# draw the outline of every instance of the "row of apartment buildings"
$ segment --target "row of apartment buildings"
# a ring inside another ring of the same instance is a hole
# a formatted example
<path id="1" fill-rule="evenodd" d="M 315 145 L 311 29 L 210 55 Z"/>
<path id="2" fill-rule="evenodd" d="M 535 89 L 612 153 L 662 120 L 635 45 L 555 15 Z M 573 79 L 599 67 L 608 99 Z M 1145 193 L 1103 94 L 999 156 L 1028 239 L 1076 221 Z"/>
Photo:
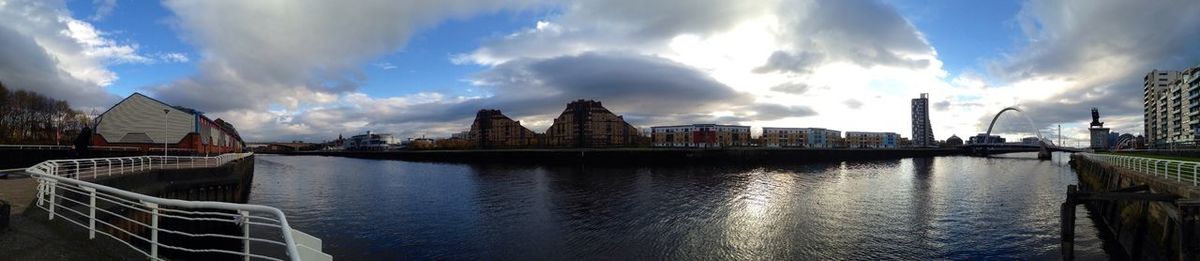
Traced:
<path id="1" fill-rule="evenodd" d="M 479 111 L 466 136 L 473 147 L 486 149 L 491 148 L 567 147 L 585 148 L 600 147 L 618 147 L 637 145 L 642 137 L 636 128 L 624 121 L 623 116 L 617 115 L 603 107 L 600 101 L 578 100 L 568 104 L 566 109 L 555 119 L 552 126 L 544 133 L 539 134 L 525 127 L 521 123 L 506 116 L 499 110 L 484 109 Z"/>
<path id="2" fill-rule="evenodd" d="M 1200 85 L 1200 64 L 1180 71 L 1162 70 L 1154 70 L 1145 75 L 1143 79 L 1144 131 L 1147 143 L 1151 145 L 1187 142 L 1193 142 L 1200 137 Z"/>
<path id="3" fill-rule="evenodd" d="M 763 127 L 763 132 L 758 140 L 751 139 L 751 126 L 738 125 L 695 124 L 691 125 L 661 126 L 651 127 L 652 147 L 674 147 L 707 148 L 755 146 L 770 147 L 815 148 L 897 148 L 905 141 L 899 134 L 888 132 L 846 132 L 844 138 L 841 131 L 818 128 Z"/>

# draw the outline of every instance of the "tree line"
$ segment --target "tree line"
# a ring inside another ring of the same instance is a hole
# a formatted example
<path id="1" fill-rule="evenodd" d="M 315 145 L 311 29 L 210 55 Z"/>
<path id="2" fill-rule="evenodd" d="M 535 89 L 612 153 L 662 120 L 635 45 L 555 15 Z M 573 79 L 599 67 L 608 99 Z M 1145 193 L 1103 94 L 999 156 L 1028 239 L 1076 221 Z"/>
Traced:
<path id="1" fill-rule="evenodd" d="M 90 119 L 86 114 L 72 109 L 66 101 L 56 100 L 31 91 L 21 90 L 11 91 L 0 82 L 0 144 L 55 144 L 70 145 L 81 130 L 90 124 Z"/>

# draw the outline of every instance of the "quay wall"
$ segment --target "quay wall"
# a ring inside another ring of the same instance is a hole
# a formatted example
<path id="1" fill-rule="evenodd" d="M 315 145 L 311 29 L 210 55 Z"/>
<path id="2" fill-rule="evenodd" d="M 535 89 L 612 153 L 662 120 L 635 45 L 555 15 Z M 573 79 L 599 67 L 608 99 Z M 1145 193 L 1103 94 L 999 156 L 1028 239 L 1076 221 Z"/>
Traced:
<path id="1" fill-rule="evenodd" d="M 254 174 L 254 157 L 250 156 L 215 168 L 175 169 L 157 170 L 137 174 L 98 179 L 95 183 L 156 197 L 163 198 L 196 201 L 213 201 L 233 203 L 244 203 L 248 201 Z M 188 221 L 180 219 L 160 218 L 160 227 L 171 230 L 197 234 L 220 234 L 234 236 L 241 236 L 242 228 L 232 223 L 209 221 Z M 242 246 L 242 240 L 212 237 L 196 238 L 168 233 L 160 233 L 159 238 L 166 244 L 196 249 L 209 248 L 239 250 Z M 217 253 L 193 253 L 160 248 L 160 252 L 164 257 L 203 260 L 215 260 L 230 259 L 232 255 Z M 149 224 L 152 217 L 145 213 L 136 212 L 125 214 L 126 218 L 136 220 Z M 112 218 L 107 221 L 121 226 L 129 220 L 118 218 Z M 191 214 L 173 213 L 173 215 L 197 218 L 211 218 L 214 216 L 199 216 Z M 134 245 L 147 250 L 149 245 L 133 239 Z M 138 233 L 147 236 L 149 231 L 138 231 Z M 202 209 L 198 211 L 218 211 L 209 209 Z"/>
<path id="2" fill-rule="evenodd" d="M 969 151 L 956 148 L 942 149 L 802 149 L 740 148 L 716 149 L 663 149 L 630 148 L 626 149 L 532 149 L 510 150 L 441 150 L 419 151 L 327 151 L 283 152 L 277 154 L 290 155 L 309 155 L 413 161 L 418 162 L 467 163 L 575 163 L 636 164 L 731 164 L 824 162 L 829 161 L 894 159 L 900 158 L 969 155 Z"/>
<path id="3" fill-rule="evenodd" d="M 1090 201 L 1085 204 L 1092 214 L 1101 218 L 1103 224 L 1114 237 L 1131 260 L 1193 260 L 1200 256 L 1200 232 L 1197 225 L 1200 218 L 1200 209 L 1194 202 L 1200 198 L 1200 190 L 1193 186 L 1152 176 L 1100 162 L 1090 160 L 1080 155 L 1072 155 L 1071 165 L 1078 174 L 1081 191 L 1105 192 L 1142 185 L 1148 186 L 1150 193 L 1172 194 L 1181 197 L 1178 203 L 1125 200 L 1107 201 Z"/>

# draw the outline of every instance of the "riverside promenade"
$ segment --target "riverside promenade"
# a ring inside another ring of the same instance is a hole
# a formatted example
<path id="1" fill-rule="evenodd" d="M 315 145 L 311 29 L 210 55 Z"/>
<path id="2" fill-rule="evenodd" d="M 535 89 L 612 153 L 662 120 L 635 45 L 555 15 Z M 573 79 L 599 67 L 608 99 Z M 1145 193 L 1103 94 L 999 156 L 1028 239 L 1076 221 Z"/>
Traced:
<path id="1" fill-rule="evenodd" d="M 0 252 L 18 260 L 106 260 L 157 259 L 207 259 L 252 258 L 274 260 L 332 260 L 331 256 L 321 253 L 321 240 L 291 228 L 281 210 L 267 206 L 246 204 L 254 169 L 254 158 L 252 153 L 231 153 L 214 157 L 176 156 L 152 156 L 51 160 L 43 162 L 0 180 L 0 199 L 12 204 L 12 212 L 4 215 L 12 219 L 9 228 L 0 230 Z"/>
<path id="2" fill-rule="evenodd" d="M 46 212 L 31 205 L 36 204 L 37 184 L 36 179 L 21 175 L 11 175 L 6 179 L 0 179 L 0 200 L 10 204 L 9 223 L 7 229 L 0 229 L 0 253 L 3 253 L 4 259 L 15 260 L 123 260 L 140 255 L 135 252 L 108 244 L 89 240 L 86 233 L 79 233 L 76 229 L 59 224 L 46 218 Z"/>

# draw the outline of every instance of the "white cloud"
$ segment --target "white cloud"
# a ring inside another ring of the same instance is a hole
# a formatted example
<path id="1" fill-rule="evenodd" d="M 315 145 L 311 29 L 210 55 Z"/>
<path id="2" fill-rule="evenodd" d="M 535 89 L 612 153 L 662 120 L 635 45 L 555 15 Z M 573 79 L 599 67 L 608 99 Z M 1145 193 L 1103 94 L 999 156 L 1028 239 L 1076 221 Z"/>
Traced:
<path id="1" fill-rule="evenodd" d="M 96 7 L 96 12 L 88 19 L 94 21 L 100 21 L 102 20 L 111 14 L 117 5 L 117 0 L 93 0 L 93 5 L 97 6 Z"/>
<path id="2" fill-rule="evenodd" d="M 182 63 L 186 63 L 190 61 L 190 58 L 185 53 L 173 52 L 169 52 L 167 53 L 159 53 L 156 55 L 160 61 L 167 62 Z"/>
<path id="3" fill-rule="evenodd" d="M 398 67 L 389 62 L 382 62 L 378 63 L 372 64 L 376 67 L 382 70 L 390 70 L 398 68 Z"/>

